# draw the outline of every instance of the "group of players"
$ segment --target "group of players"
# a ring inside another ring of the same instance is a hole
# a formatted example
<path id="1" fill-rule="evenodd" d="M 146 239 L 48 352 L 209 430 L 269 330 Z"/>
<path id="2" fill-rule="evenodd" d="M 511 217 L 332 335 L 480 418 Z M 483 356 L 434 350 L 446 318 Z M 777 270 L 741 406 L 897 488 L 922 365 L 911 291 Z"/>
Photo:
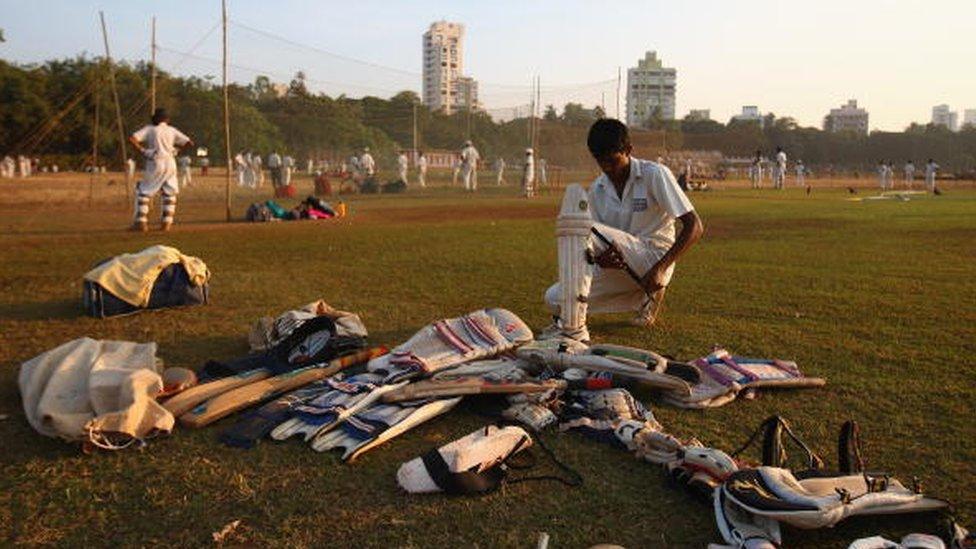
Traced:
<path id="1" fill-rule="evenodd" d="M 788 156 L 781 147 L 777 147 L 773 160 L 771 169 L 772 173 L 773 188 L 783 190 L 788 166 Z M 761 188 L 766 161 L 761 150 L 757 150 L 748 170 L 752 188 L 757 189 Z M 881 160 L 878 164 L 877 172 L 879 180 L 879 185 L 882 191 L 889 191 L 894 189 L 894 171 L 892 162 L 887 160 Z M 936 192 L 935 182 L 940 166 L 930 157 L 925 166 L 924 174 L 926 187 L 929 192 Z M 916 167 L 913 161 L 908 159 L 903 167 L 904 181 L 907 189 L 912 189 L 916 172 Z M 796 184 L 801 187 L 806 185 L 805 177 L 809 172 L 801 159 L 795 162 Z"/>

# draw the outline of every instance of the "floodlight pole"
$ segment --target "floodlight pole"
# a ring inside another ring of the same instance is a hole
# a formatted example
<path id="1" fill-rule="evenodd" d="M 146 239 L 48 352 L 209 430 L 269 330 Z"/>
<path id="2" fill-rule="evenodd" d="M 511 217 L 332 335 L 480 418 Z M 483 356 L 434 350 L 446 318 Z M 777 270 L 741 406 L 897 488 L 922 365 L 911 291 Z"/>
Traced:
<path id="1" fill-rule="evenodd" d="M 618 66 L 618 71 L 616 91 L 616 118 L 620 121 L 620 104 L 621 82 L 621 67 Z"/>
<path id="2" fill-rule="evenodd" d="M 95 175 L 98 168 L 98 145 L 99 123 L 99 87 L 97 82 L 92 93 L 94 105 L 93 137 L 92 142 L 92 163 L 89 181 L 89 191 L 88 204 L 90 210 L 93 205 L 94 185 Z"/>
<path id="3" fill-rule="evenodd" d="M 415 101 L 412 106 L 413 130 L 412 138 L 413 146 L 413 153 L 416 160 L 418 148 L 418 137 L 417 114 L 417 104 Z"/>
<path id="4" fill-rule="evenodd" d="M 150 113 L 155 112 L 156 108 L 156 81 L 157 77 L 156 62 L 156 17 L 152 16 L 151 35 L 151 62 L 150 66 L 151 72 L 151 104 Z"/>
<path id="5" fill-rule="evenodd" d="M 231 184 L 232 178 L 231 174 L 232 162 L 231 153 L 229 99 L 227 75 L 227 5 L 226 0 L 222 0 L 222 41 L 223 47 L 222 70 L 223 98 L 224 102 L 223 109 L 224 137 L 227 169 L 225 183 L 226 217 L 226 221 L 230 222 L 232 218 L 231 207 Z"/>
<path id="6" fill-rule="evenodd" d="M 130 179 L 126 164 L 127 156 L 126 151 L 125 136 L 119 98 L 116 85 L 114 66 L 110 53 L 104 14 L 101 10 L 99 13 L 107 62 L 109 67 L 110 86 L 112 91 L 116 114 L 117 128 L 119 136 L 119 146 L 122 169 L 124 176 L 126 195 L 128 201 L 130 198 L 129 189 L 130 183 Z"/>

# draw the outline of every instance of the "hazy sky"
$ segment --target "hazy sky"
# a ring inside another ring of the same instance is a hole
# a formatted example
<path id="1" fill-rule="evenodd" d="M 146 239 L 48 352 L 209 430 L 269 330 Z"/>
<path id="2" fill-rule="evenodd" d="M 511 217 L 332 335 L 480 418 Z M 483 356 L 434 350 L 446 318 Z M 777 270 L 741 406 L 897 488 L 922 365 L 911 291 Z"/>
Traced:
<path id="1" fill-rule="evenodd" d="M 933 104 L 947 103 L 955 110 L 976 109 L 976 0 L 674 1 L 598 0 L 387 1 L 229 0 L 232 79 L 250 82 L 258 73 L 287 81 L 296 70 L 306 71 L 312 88 L 333 94 L 389 96 L 401 89 L 420 90 L 421 35 L 433 20 L 446 19 L 466 24 L 465 72 L 481 82 L 482 100 L 491 111 L 528 104 L 530 78 L 537 73 L 543 81 L 542 103 L 560 106 L 570 99 L 592 105 L 604 101 L 609 115 L 614 115 L 617 66 L 625 70 L 651 49 L 678 71 L 678 116 L 693 108 L 710 108 L 713 117 L 724 122 L 744 104 L 757 104 L 762 111 L 796 118 L 804 125 L 820 125 L 825 112 L 853 97 L 869 110 L 871 128 L 899 131 L 912 121 L 928 122 Z M 0 44 L 0 58 L 24 62 L 103 51 L 96 12 L 105 10 L 113 55 L 130 61 L 149 57 L 149 18 L 156 14 L 160 66 L 176 73 L 219 76 L 219 0 L 169 0 L 161 3 L 138 0 L 1 0 L 0 23 L 7 41 Z"/>

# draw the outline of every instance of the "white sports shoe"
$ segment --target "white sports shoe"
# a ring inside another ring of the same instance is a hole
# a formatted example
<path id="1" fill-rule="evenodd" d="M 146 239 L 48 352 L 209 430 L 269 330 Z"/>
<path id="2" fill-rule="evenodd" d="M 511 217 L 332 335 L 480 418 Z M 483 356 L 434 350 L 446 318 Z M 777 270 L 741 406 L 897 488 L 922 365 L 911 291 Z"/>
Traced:
<path id="1" fill-rule="evenodd" d="M 536 337 L 537 340 L 564 339 L 568 339 L 589 345 L 590 337 L 588 329 L 585 325 L 578 329 L 569 331 L 562 328 L 559 324 L 558 320 L 554 320 L 554 322 L 539 332 Z"/>

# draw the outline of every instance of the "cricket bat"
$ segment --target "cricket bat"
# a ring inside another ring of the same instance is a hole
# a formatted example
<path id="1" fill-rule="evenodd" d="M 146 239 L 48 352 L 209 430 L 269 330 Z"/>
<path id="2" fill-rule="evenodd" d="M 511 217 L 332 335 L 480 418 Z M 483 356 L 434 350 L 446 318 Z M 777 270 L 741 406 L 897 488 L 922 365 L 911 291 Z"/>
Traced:
<path id="1" fill-rule="evenodd" d="M 384 347 L 375 347 L 338 358 L 324 365 L 311 366 L 251 383 L 223 393 L 197 406 L 179 417 L 180 423 L 185 426 L 195 428 L 204 426 L 244 409 L 285 392 L 331 376 L 346 368 L 369 360 L 387 353 L 388 349 Z"/>
<path id="2" fill-rule="evenodd" d="M 176 417 L 181 416 L 203 402 L 218 395 L 239 387 L 265 379 L 271 376 L 271 370 L 260 368 L 194 386 L 182 391 L 167 400 L 161 405 Z"/>
<path id="3" fill-rule="evenodd" d="M 382 402 L 400 402 L 414 400 L 421 398 L 457 396 L 476 394 L 499 394 L 532 393 L 544 392 L 553 389 L 565 389 L 568 383 L 563 380 L 531 381 L 523 382 L 501 381 L 490 381 L 476 376 L 449 380 L 428 380 L 411 383 L 393 391 L 388 392 L 382 396 Z"/>

